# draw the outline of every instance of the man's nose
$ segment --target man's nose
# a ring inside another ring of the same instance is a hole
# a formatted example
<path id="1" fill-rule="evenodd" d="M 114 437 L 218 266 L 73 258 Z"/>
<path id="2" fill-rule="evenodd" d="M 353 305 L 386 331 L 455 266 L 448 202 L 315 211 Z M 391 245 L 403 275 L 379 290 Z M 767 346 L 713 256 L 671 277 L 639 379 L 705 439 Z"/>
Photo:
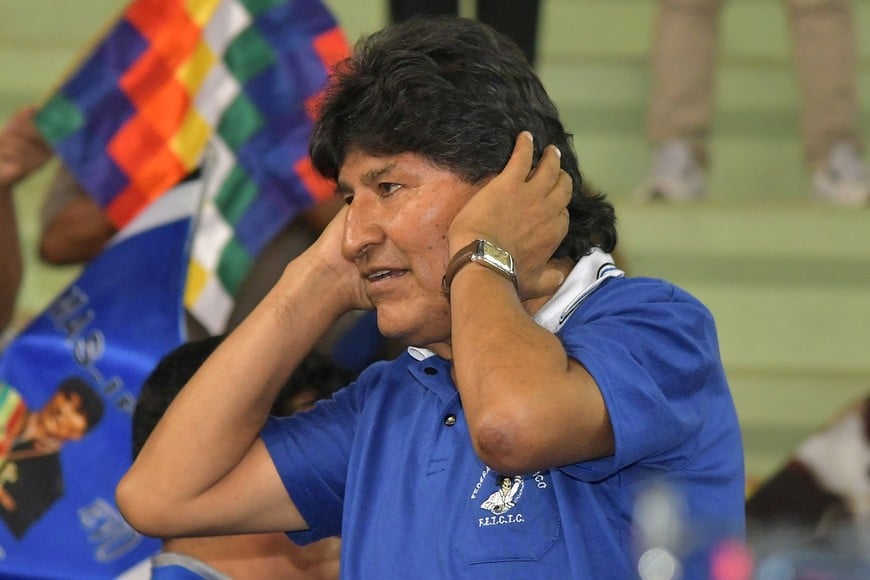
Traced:
<path id="1" fill-rule="evenodd" d="M 345 220 L 345 226 L 342 247 L 342 252 L 345 258 L 351 260 L 358 260 L 374 246 L 382 242 L 385 236 L 378 213 L 376 200 L 367 199 L 363 196 L 356 195 L 348 208 Z"/>

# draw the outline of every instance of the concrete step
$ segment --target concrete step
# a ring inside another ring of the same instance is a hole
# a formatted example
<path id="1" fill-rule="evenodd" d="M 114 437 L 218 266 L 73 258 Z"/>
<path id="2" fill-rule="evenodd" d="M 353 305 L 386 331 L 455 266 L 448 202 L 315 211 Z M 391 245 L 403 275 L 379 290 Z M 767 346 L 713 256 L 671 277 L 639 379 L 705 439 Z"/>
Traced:
<path id="1" fill-rule="evenodd" d="M 632 274 L 665 278 L 692 292 L 710 308 L 717 322 L 722 356 L 738 408 L 746 444 L 746 469 L 757 479 L 774 471 L 798 442 L 849 403 L 870 390 L 870 230 L 867 226 L 867 211 L 850 211 L 796 202 L 775 201 L 743 203 L 713 201 L 689 205 L 650 205 L 624 201 L 617 202 L 622 250 L 626 269 Z"/>

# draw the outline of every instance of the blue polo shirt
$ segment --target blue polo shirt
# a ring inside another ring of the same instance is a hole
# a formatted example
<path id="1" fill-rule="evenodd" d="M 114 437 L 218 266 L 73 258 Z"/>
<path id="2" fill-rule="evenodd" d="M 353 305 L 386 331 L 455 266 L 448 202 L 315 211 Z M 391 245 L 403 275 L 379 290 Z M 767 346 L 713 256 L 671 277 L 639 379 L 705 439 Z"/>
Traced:
<path id="1" fill-rule="evenodd" d="M 302 543 L 341 534 L 343 578 L 495 578 L 612 578 L 622 580 L 636 576 L 637 542 L 632 539 L 632 517 L 637 495 L 647 484 L 665 479 L 684 501 L 686 534 L 679 548 L 686 578 L 706 578 L 710 549 L 718 539 L 743 535 L 744 491 L 743 456 L 737 417 L 720 360 L 713 318 L 704 306 L 682 290 L 659 280 L 636 278 L 606 279 L 578 306 L 557 333 L 570 356 L 581 362 L 596 380 L 608 408 L 616 441 L 614 456 L 515 477 L 504 477 L 485 466 L 474 452 L 458 394 L 450 376 L 450 362 L 433 355 L 419 360 L 409 351 L 393 361 L 376 363 L 361 374 L 357 381 L 305 414 L 269 421 L 261 434 L 290 496 L 310 526 L 309 531 L 288 534 L 295 542 Z"/>

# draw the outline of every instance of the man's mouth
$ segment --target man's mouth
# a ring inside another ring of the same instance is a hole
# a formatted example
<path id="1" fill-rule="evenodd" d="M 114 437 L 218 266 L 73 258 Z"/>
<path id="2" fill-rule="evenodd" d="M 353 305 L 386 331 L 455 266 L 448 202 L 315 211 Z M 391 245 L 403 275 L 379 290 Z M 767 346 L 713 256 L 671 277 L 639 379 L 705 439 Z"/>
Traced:
<path id="1" fill-rule="evenodd" d="M 400 276 L 405 272 L 404 270 L 382 269 L 373 271 L 365 275 L 365 279 L 369 282 L 378 282 L 383 280 Z"/>

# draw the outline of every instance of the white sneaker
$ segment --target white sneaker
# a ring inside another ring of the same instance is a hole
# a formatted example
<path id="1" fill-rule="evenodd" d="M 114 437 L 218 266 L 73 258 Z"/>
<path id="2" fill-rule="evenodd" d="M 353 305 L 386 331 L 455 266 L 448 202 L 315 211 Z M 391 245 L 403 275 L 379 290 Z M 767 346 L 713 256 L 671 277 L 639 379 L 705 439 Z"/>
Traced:
<path id="1" fill-rule="evenodd" d="M 635 196 L 644 200 L 666 199 L 676 201 L 687 201 L 701 199 L 706 195 L 706 172 L 696 158 L 688 142 L 681 140 L 672 140 L 657 146 L 653 151 L 650 172 L 648 176 L 635 192 Z"/>
<path id="2" fill-rule="evenodd" d="M 821 168 L 815 171 L 812 176 L 813 198 L 833 204 L 847 206 L 858 206 L 870 203 L 870 174 L 861 157 L 856 146 L 849 142 L 839 142 L 832 148 L 826 164 Z"/>

